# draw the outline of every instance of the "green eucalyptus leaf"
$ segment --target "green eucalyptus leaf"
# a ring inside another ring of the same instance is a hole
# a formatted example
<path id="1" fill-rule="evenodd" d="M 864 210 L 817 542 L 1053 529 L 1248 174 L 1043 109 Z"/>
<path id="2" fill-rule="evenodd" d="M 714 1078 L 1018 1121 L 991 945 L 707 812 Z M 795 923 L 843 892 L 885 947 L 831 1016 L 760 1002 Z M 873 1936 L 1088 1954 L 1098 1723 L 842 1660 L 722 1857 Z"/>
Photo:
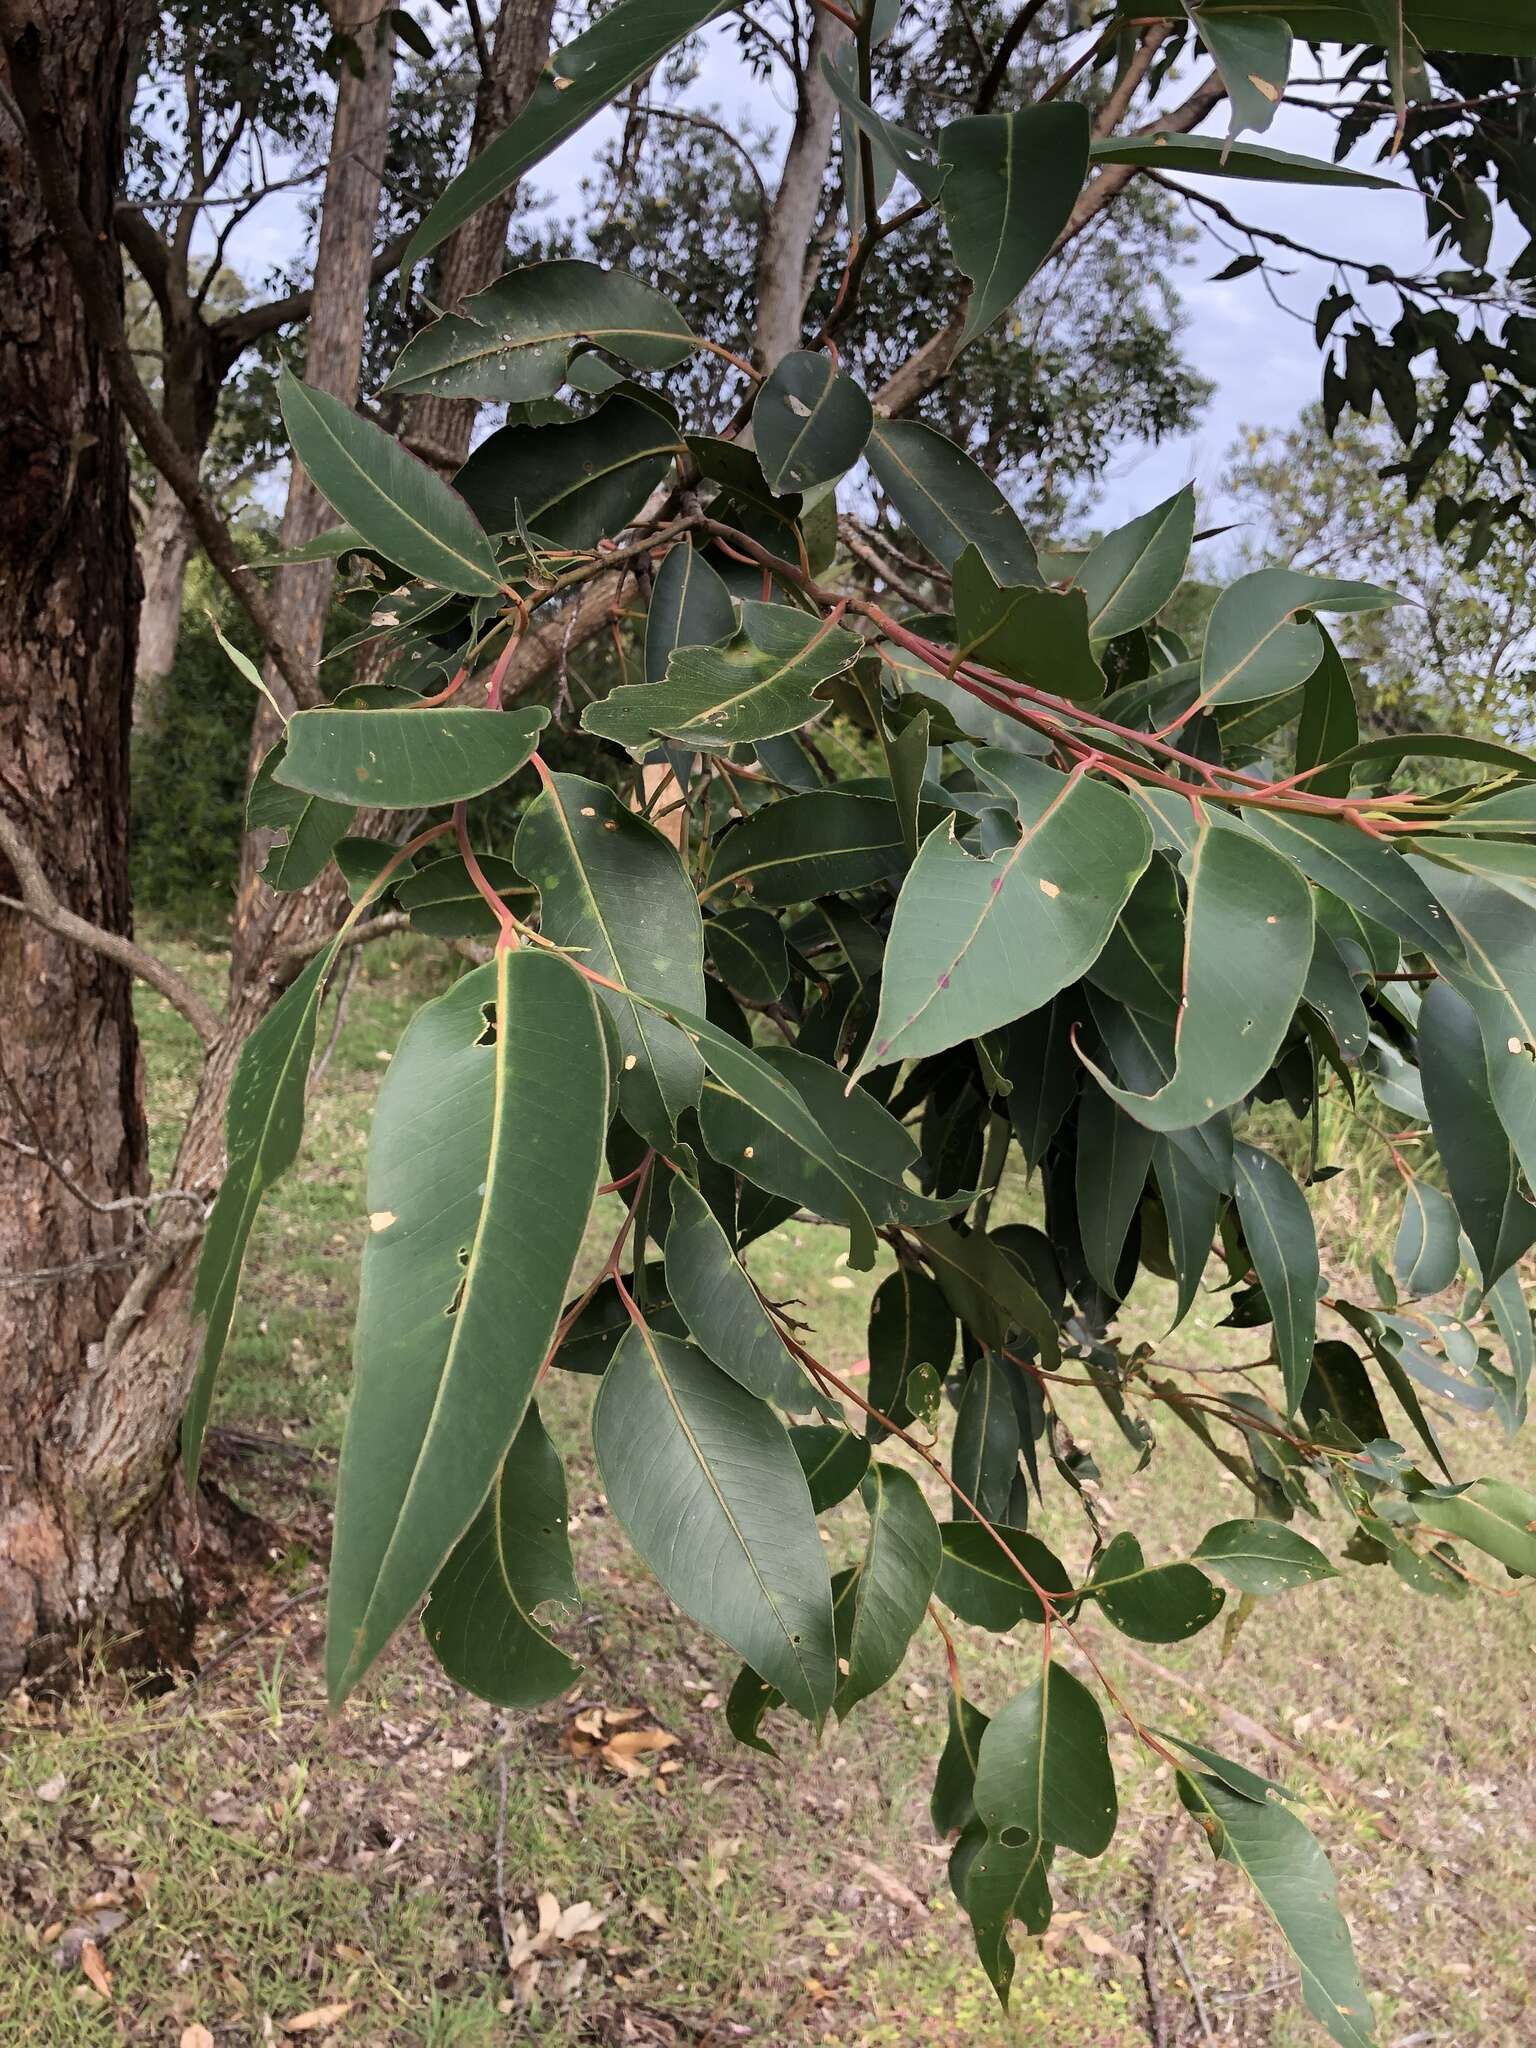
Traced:
<path id="1" fill-rule="evenodd" d="M 1244 131 L 1267 131 L 1283 98 L 1289 76 L 1292 41 L 1291 26 L 1284 20 L 1236 11 L 1224 13 L 1199 5 L 1197 0 L 1186 0 L 1186 10 L 1215 64 L 1226 91 L 1231 111 L 1229 136 L 1234 137 Z"/>
<path id="2" fill-rule="evenodd" d="M 645 670 L 647 681 L 655 684 L 664 678 L 673 649 L 685 646 L 716 645 L 730 638 L 736 630 L 735 608 L 727 585 L 710 562 L 685 539 L 670 548 L 656 574 L 646 621 L 645 644 Z"/>
<path id="3" fill-rule="evenodd" d="M 935 1832 L 942 1838 L 950 1837 L 972 1825 L 977 1819 L 974 1802 L 974 1786 L 980 1743 L 990 1718 L 961 1694 L 950 1690 L 948 1736 L 937 1767 L 929 1812 Z"/>
<path id="4" fill-rule="evenodd" d="M 1288 569 L 1268 568 L 1246 574 L 1221 593 L 1211 613 L 1202 654 L 1199 703 L 1233 704 L 1275 696 L 1305 682 L 1324 658 L 1324 642 L 1318 626 L 1295 618 L 1304 609 L 1360 614 L 1400 603 L 1397 594 L 1368 583 L 1314 576 Z"/>
<path id="5" fill-rule="evenodd" d="M 1411 1174 L 1405 1178 L 1403 1210 L 1393 1252 L 1393 1269 L 1400 1286 L 1410 1295 L 1437 1294 L 1452 1284 L 1460 1265 L 1459 1224 L 1455 1210 L 1444 1194 Z"/>
<path id="6" fill-rule="evenodd" d="M 1052 1595 L 1069 1595 L 1073 1583 L 1061 1562 L 1040 1540 L 1019 1529 L 968 1521 L 942 1524 L 943 1557 L 937 1582 L 937 1597 L 962 1620 L 996 1633 L 1007 1633 L 1023 1620 L 1043 1624 L 1045 1610 L 1034 1587 L 1039 1586 Z"/>
<path id="7" fill-rule="evenodd" d="M 413 705 L 399 708 L 344 710 L 320 709 L 297 712 L 288 723 L 284 758 L 275 772 L 279 784 L 341 802 L 393 809 L 420 809 L 467 799 L 498 786 L 527 763 L 550 716 L 543 707 L 514 711 Z"/>
<path id="8" fill-rule="evenodd" d="M 1536 1578 L 1536 1496 L 1507 1481 L 1485 1478 L 1474 1482 L 1459 1494 L 1416 1494 L 1412 1504 L 1417 1521 L 1483 1551 L 1514 1573 Z"/>
<path id="9" fill-rule="evenodd" d="M 727 1643 L 798 1712 L 820 1727 L 831 1704 L 837 1680 L 830 1581 L 804 1475 L 783 1426 L 768 1408 L 691 1346 L 637 1325 L 621 1344 L 601 1385 L 593 1415 L 593 1444 L 610 1506 L 642 1557 L 680 1608 Z"/>
<path id="10" fill-rule="evenodd" d="M 428 1588 L 480 1507 L 527 1412 L 537 1375 L 550 1349 L 600 1173 L 608 1113 L 607 1062 L 599 1013 L 588 986 L 567 962 L 524 947 L 472 972 L 413 1018 L 383 1083 L 370 1142 L 368 1200 L 370 1215 L 355 1339 L 353 1390 L 341 1455 L 328 1615 L 327 1679 L 333 1702 L 348 1695 Z"/>
<path id="11" fill-rule="evenodd" d="M 858 637 L 793 607 L 748 600 L 741 606 L 741 633 L 722 646 L 688 646 L 675 649 L 661 682 L 621 686 L 583 712 L 583 727 L 639 754 L 653 746 L 658 736 L 671 738 L 701 751 L 714 752 L 798 729 L 826 708 L 813 691 L 850 666 L 863 649 Z"/>
<path id="12" fill-rule="evenodd" d="M 1237 1207 L 1245 1239 L 1274 1321 L 1274 1351 L 1285 1381 L 1285 1413 L 1293 1413 L 1305 1388 L 1311 1365 L 1321 1267 L 1314 1226 L 1305 1196 L 1283 1164 L 1256 1147 L 1240 1143 L 1234 1147 Z"/>
<path id="13" fill-rule="evenodd" d="M 1105 693 L 1105 677 L 1090 645 L 1088 601 L 1083 590 L 1049 590 L 1030 585 L 1008 588 L 997 583 L 976 545 L 969 544 L 953 566 L 953 592 L 957 629 L 957 652 L 1021 681 L 1074 701 L 1095 701 Z"/>
<path id="14" fill-rule="evenodd" d="M 843 894 L 899 874 L 909 864 L 897 806 L 888 798 L 830 790 L 801 792 L 768 804 L 726 832 L 713 852 L 710 869 L 711 889 L 732 883 L 766 906 L 784 907 L 834 893 Z"/>
<path id="15" fill-rule="evenodd" d="M 876 1027 L 856 1071 L 933 1053 L 1011 1022 L 1047 1001 L 1091 966 L 1151 853 L 1152 834 L 1139 808 L 1121 793 L 1083 775 L 1064 777 L 1040 763 L 987 748 L 976 755 L 977 766 L 1013 795 L 1024 827 L 1017 842 L 979 861 L 960 846 L 952 819 L 930 832 L 901 888 L 888 942 Z"/>
<path id="16" fill-rule="evenodd" d="M 791 1443 L 804 1471 L 815 1512 L 819 1515 L 840 1503 L 858 1487 L 870 1465 L 869 1444 L 846 1429 L 832 1424 L 793 1425 L 789 1431 Z"/>
<path id="17" fill-rule="evenodd" d="M 540 74 L 525 104 L 511 124 L 479 151 L 443 191 L 415 231 L 400 261 L 405 275 L 483 207 L 516 184 L 521 177 L 721 9 L 724 0 L 619 0 L 591 27 L 553 55 Z"/>
<path id="18" fill-rule="evenodd" d="M 705 922 L 705 943 L 709 958 L 720 978 L 749 1002 L 765 1004 L 778 1000 L 788 985 L 790 969 L 784 934 L 779 922 L 766 911 L 755 907 L 723 911 Z"/>
<path id="19" fill-rule="evenodd" d="M 754 441 L 765 478 L 775 491 L 801 492 L 842 476 L 861 457 L 873 425 L 873 411 L 866 392 L 849 376 L 838 369 L 825 352 L 795 351 L 781 358 L 758 393 L 752 415 Z"/>
<path id="20" fill-rule="evenodd" d="M 587 417 L 545 424 L 507 423 L 477 445 L 455 477 L 455 485 L 489 532 L 531 534 L 554 548 L 589 549 L 623 529 L 639 512 L 685 446 L 674 425 L 651 406 L 618 391 Z"/>
<path id="21" fill-rule="evenodd" d="M 847 1669 L 836 1694 L 835 1710 L 840 1719 L 897 1673 L 910 1641 L 924 1619 L 943 1557 L 939 1528 L 916 1480 L 900 1467 L 873 1461 L 860 1489 L 870 1520 L 869 1537 L 855 1590 L 850 1639 L 845 1655 Z"/>
<path id="22" fill-rule="evenodd" d="M 1278 1923 L 1301 1968 L 1306 2006 L 1343 2048 L 1372 2048 L 1374 2036 L 1369 2002 L 1356 1967 L 1348 1930 L 1337 1904 L 1337 1882 L 1323 1852 L 1309 1831 L 1283 1804 L 1259 1802 L 1212 1775 L 1179 1772 L 1178 1783 L 1181 1800 L 1207 1834 L 1214 1854 L 1244 1871 Z"/>
<path id="23" fill-rule="evenodd" d="M 457 854 L 429 862 L 401 883 L 397 892 L 398 904 L 410 914 L 413 928 L 438 937 L 495 939 L 501 923 L 481 894 L 463 859 Z M 518 899 L 532 896 L 532 890 L 522 882 L 512 862 L 486 852 L 476 857 L 482 876 L 501 901 L 517 908 Z"/>
<path id="24" fill-rule="evenodd" d="M 422 580 L 470 595 L 496 596 L 503 581 L 489 539 L 464 499 L 433 470 L 373 423 L 333 397 L 299 382 L 284 370 L 278 389 L 284 421 L 295 454 L 319 492 L 371 547 Z"/>
<path id="25" fill-rule="evenodd" d="M 871 1405 L 903 1427 L 912 1420 L 902 1395 L 910 1375 L 919 1365 L 930 1365 L 941 1375 L 949 1370 L 956 1342 L 956 1318 L 937 1282 L 917 1267 L 904 1261 L 877 1287 L 871 1305 L 867 1338 L 869 1365 L 868 1394 Z M 872 1418 L 867 1425 L 870 1437 L 878 1442 L 886 1432 Z"/>
<path id="26" fill-rule="evenodd" d="M 940 136 L 940 161 L 947 171 L 939 197 L 947 237 L 956 262 L 973 283 L 961 346 L 991 325 L 1010 306 L 1049 255 L 1072 212 L 1087 176 L 1090 124 L 1086 107 L 1065 101 L 1005 113 L 963 117 L 947 124 Z"/>
<path id="27" fill-rule="evenodd" d="M 557 1697 L 580 1678 L 580 1669 L 534 1621 L 535 1612 L 546 1601 L 575 1602 L 579 1596 L 570 1553 L 566 1486 L 559 1458 L 534 1406 L 530 1406 L 488 1497 L 435 1578 L 421 1624 L 436 1659 L 456 1684 L 503 1707 L 528 1708 Z"/>
<path id="28" fill-rule="evenodd" d="M 955 1497 L 954 1512 L 957 1519 L 975 1518 L 975 1510 L 988 1522 L 1006 1522 L 1021 1449 L 1019 1416 L 1008 1378 L 1009 1368 L 989 1350 L 976 1359 L 967 1377 L 957 1416 L 950 1463 L 951 1475 L 967 1499 Z"/>
<path id="29" fill-rule="evenodd" d="M 552 395 L 564 380 L 568 355 L 576 341 L 589 341 L 638 368 L 664 370 L 684 361 L 696 345 L 691 329 L 669 299 L 637 276 L 582 260 L 560 259 L 513 269 L 464 301 L 462 314 L 443 314 L 406 345 L 384 388 L 402 395 L 469 396 L 515 404 Z"/>
<path id="30" fill-rule="evenodd" d="M 1157 170 L 1171 174 L 1213 176 L 1249 181 L 1393 190 L 1393 181 L 1355 167 L 1303 156 L 1264 144 L 1224 141 L 1216 136 L 1164 133 L 1102 138 L 1091 143 L 1090 158 L 1093 165 L 1120 165 Z M 1286 11 L 1294 18 L 1294 7 Z"/>
<path id="31" fill-rule="evenodd" d="M 936 430 L 919 422 L 877 419 L 865 452 L 877 483 L 919 541 L 945 569 L 951 569 L 969 544 L 974 545 L 997 581 L 1014 587 L 1042 583 L 1035 548 L 1002 492 L 968 454 Z"/>
<path id="32" fill-rule="evenodd" d="M 1338 1575 L 1322 1551 L 1294 1531 L 1276 1522 L 1249 1519 L 1225 1522 L 1209 1530 L 1192 1555 L 1247 1595 L 1276 1594 Z"/>
<path id="33" fill-rule="evenodd" d="M 818 1405 L 818 1396 L 804 1371 L 792 1358 L 705 1199 L 689 1181 L 676 1174 L 671 1181 L 671 1220 L 666 1239 L 665 1266 L 668 1291 L 694 1340 L 706 1356 L 760 1399 L 772 1401 L 792 1413 L 805 1412 Z"/>
<path id="34" fill-rule="evenodd" d="M 1073 580 L 1087 602 L 1089 636 L 1096 642 L 1106 642 L 1151 621 L 1172 598 L 1184 576 L 1194 532 L 1195 502 L 1193 485 L 1187 485 L 1159 505 L 1101 539 L 1078 568 Z"/>
<path id="35" fill-rule="evenodd" d="M 1119 1807 L 1103 1715 L 1093 1694 L 1065 1668 L 1052 1660 L 1039 1679 L 993 1717 L 981 1740 L 974 1792 L 976 1810 L 991 1839 L 1016 1848 L 1042 1843 L 1068 1847 L 1089 1858 L 1102 1854 L 1113 1838 Z"/>
<path id="36" fill-rule="evenodd" d="M 260 873 L 274 890 L 286 892 L 306 887 L 327 866 L 337 842 L 344 836 L 354 814 L 351 803 L 337 803 L 284 787 L 274 778 L 285 757 L 287 743 L 280 741 L 263 759 L 247 796 L 246 821 L 247 829 L 284 831 L 286 840 L 273 846 Z"/>
<path id="37" fill-rule="evenodd" d="M 1096 1564 L 1088 1586 L 1107 1617 L 1119 1631 L 1138 1641 L 1161 1643 L 1183 1641 L 1213 1622 L 1225 1602 L 1225 1593 L 1197 1568 L 1187 1563 L 1148 1567 L 1136 1536 L 1122 1531 L 1111 1539 Z"/>
<path id="38" fill-rule="evenodd" d="M 522 817 L 513 851 L 516 869 L 539 889 L 542 935 L 571 950 L 583 965 L 622 985 L 626 993 L 602 987 L 598 995 L 618 1030 L 623 1062 L 618 1086 L 621 1110 L 632 1127 L 660 1150 L 671 1149 L 678 1117 L 698 1103 L 704 1064 L 686 1036 L 642 998 L 703 1010 L 704 994 L 702 921 L 695 894 L 674 847 L 608 787 L 571 775 L 553 775 Z"/>

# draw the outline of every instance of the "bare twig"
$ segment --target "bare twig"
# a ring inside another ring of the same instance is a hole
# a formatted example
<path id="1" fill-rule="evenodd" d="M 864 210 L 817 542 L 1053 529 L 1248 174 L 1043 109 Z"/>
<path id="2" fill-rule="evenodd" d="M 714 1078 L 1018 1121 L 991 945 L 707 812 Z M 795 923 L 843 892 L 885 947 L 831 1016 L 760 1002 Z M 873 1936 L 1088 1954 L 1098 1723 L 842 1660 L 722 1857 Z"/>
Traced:
<path id="1" fill-rule="evenodd" d="M 205 1046 L 211 1046 L 220 1036 L 224 1026 L 217 1012 L 184 977 L 123 934 L 105 930 L 76 915 L 59 901 L 27 836 L 13 818 L 0 809 L 0 851 L 11 866 L 22 891 L 20 899 L 0 895 L 0 906 L 28 915 L 44 927 L 113 960 L 159 992 L 187 1019 Z"/>
<path id="2" fill-rule="evenodd" d="M 183 1695 L 189 1694 L 230 1661 L 236 1653 L 252 1640 L 268 1632 L 291 1611 L 325 1597 L 327 1585 L 323 1583 L 307 1589 L 283 1601 L 260 1621 L 236 1636 L 194 1674 L 183 1689 Z"/>
<path id="3" fill-rule="evenodd" d="M 504 1963 L 510 1976 L 515 1971 L 514 1948 L 507 1902 L 505 1870 L 506 1860 L 506 1831 L 508 1800 L 508 1765 L 504 1748 L 497 1752 L 498 1804 L 494 1848 L 495 1904 Z"/>

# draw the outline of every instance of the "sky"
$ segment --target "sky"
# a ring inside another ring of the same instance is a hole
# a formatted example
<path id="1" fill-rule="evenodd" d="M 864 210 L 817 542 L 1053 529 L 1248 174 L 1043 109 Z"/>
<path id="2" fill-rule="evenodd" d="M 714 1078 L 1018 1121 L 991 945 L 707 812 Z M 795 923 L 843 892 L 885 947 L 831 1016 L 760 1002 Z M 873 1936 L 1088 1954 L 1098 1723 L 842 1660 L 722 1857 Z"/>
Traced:
<path id="1" fill-rule="evenodd" d="M 1320 392 L 1321 358 L 1312 333 L 1312 312 L 1334 274 L 1329 264 L 1285 255 L 1283 275 L 1270 274 L 1275 294 L 1292 313 L 1277 307 L 1259 273 L 1226 282 L 1211 281 L 1235 253 L 1230 234 L 1218 241 L 1195 213 L 1198 235 L 1176 277 L 1189 323 L 1182 343 L 1187 358 L 1216 388 L 1196 430 L 1157 445 L 1128 445 L 1115 456 L 1094 517 L 1106 527 L 1131 518 L 1191 480 L 1197 485 L 1202 520 L 1217 524 L 1233 510 L 1220 487 L 1233 443 L 1246 429 L 1289 427 Z M 1188 179 L 1255 225 L 1281 229 L 1296 240 L 1346 257 L 1385 262 L 1406 271 L 1441 267 L 1426 237 L 1423 202 L 1412 188 L 1391 192 Z M 772 104 L 740 63 L 729 19 L 704 34 L 697 76 L 681 99 L 740 128 L 748 116 L 755 130 L 771 125 Z M 539 167 L 534 177 L 557 219 L 579 212 L 581 182 L 599 151 L 618 134 L 618 115 L 602 113 Z M 233 265 L 252 280 L 289 255 L 304 228 L 299 195 L 282 195 L 266 203 L 229 249 Z M 1331 158 L 1335 126 L 1325 114 L 1284 104 L 1264 140 L 1299 154 Z M 1298 44 L 1293 89 L 1307 89 L 1316 64 L 1312 53 Z M 1224 134 L 1228 112 L 1223 105 L 1204 123 L 1202 132 Z M 442 12 L 418 6 L 420 17 L 441 32 Z M 1353 161 L 1374 169 L 1374 145 L 1369 142 Z M 778 106 L 777 132 L 788 134 L 788 109 Z"/>

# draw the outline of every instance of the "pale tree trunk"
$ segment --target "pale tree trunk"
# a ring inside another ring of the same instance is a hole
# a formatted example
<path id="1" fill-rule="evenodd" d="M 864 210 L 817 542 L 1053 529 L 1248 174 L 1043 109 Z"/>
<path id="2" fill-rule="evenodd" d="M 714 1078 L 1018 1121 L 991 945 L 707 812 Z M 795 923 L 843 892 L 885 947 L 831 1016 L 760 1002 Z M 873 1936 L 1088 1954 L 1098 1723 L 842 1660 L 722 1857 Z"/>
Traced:
<path id="1" fill-rule="evenodd" d="M 814 279 L 807 275 L 806 257 L 815 232 L 838 113 L 837 103 L 821 72 L 821 58 L 833 61 L 850 38 L 850 30 L 833 16 L 816 6 L 804 73 L 798 85 L 796 116 L 777 189 L 764 230 L 758 261 L 755 354 L 760 365 L 767 369 L 800 344 L 806 304 Z"/>
<path id="2" fill-rule="evenodd" d="M 522 110 L 548 56 L 554 0 L 503 0 L 477 92 L 469 152 L 472 159 Z M 515 186 L 473 215 L 445 244 L 433 293 L 434 301 L 448 311 L 459 311 L 465 298 L 489 285 L 502 269 L 516 196 Z M 452 474 L 466 458 L 480 401 L 473 399 L 426 396 L 406 402 L 401 437 L 408 447 L 446 474 Z"/>
<path id="3" fill-rule="evenodd" d="M 136 730 L 153 730 L 158 723 L 162 707 L 163 687 L 175 663 L 186 575 L 194 543 L 190 519 L 172 488 L 161 478 L 137 547 L 144 588 L 139 624 L 133 720 Z"/>
<path id="4" fill-rule="evenodd" d="M 107 1342 L 133 1268 L 111 1260 L 140 1227 L 136 1209 L 94 1206 L 147 1191 L 146 1142 L 139 1053 L 125 969 L 0 907 L 0 1369 L 0 1690 L 58 1667 L 83 1633 L 97 1626 L 134 1662 L 173 1657 L 185 1641 L 189 1606 L 178 1556 L 179 1510 L 168 1479 L 176 1426 Z M 123 427 L 21 137 L 0 113 L 0 806 L 35 845 L 50 882 L 75 911 L 111 933 L 129 933 L 127 757 L 138 585 Z M 7 9 L 0 72 L 22 47 L 41 67 L 47 119 L 57 124 L 77 176 L 79 201 L 94 230 L 109 232 L 127 59 L 122 0 L 26 0 Z M 0 897 L 15 895 L 19 882 L 0 858 Z M 17 1274 L 67 1269 L 17 1285 Z"/>

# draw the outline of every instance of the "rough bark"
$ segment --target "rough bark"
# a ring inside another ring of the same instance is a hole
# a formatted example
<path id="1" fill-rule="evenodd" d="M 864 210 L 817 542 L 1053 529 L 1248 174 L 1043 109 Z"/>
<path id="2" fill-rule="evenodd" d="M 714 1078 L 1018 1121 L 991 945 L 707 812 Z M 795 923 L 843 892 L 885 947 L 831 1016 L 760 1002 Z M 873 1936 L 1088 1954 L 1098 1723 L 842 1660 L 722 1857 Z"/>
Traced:
<path id="1" fill-rule="evenodd" d="M 177 1541 L 180 1516 L 169 1475 L 176 1419 L 111 1358 L 107 1337 L 132 1275 L 127 1263 L 109 1263 L 139 1228 L 137 1209 L 93 1206 L 146 1191 L 147 1151 L 139 1056 L 126 969 L 8 908 L 0 908 L 0 1015 L 4 1020 L 0 1170 L 0 1691 L 57 1664 L 86 1629 L 97 1626 L 139 1660 L 173 1657 L 184 1644 L 189 1610 Z M 65 255 L 47 215 L 28 151 L 11 122 L 0 114 L 0 805 L 37 847 L 51 885 L 74 910 L 114 934 L 131 931 L 127 862 L 127 755 L 138 587 L 123 427 Z M 118 0 L 28 0 L 3 15 L 5 74 L 19 39 L 40 77 L 75 168 L 79 204 L 98 233 L 109 229 L 126 67 L 127 8 Z M 0 895 L 15 896 L 19 879 L 0 858 Z M 64 1267 L 78 1270 L 17 1284 L 16 1275 Z"/>
<path id="2" fill-rule="evenodd" d="M 815 231 L 837 117 L 837 103 L 820 70 L 823 55 L 831 62 L 849 39 L 849 29 L 834 17 L 817 7 L 804 71 L 798 86 L 796 118 L 759 252 L 755 354 L 760 366 L 770 367 L 800 343 L 808 293 L 814 280 L 807 276 L 806 253 Z"/>
<path id="3" fill-rule="evenodd" d="M 554 0 L 502 0 L 477 93 L 468 155 L 473 158 L 521 111 L 548 56 Z M 458 311 L 464 298 L 490 284 L 502 269 L 516 196 L 515 186 L 469 219 L 445 244 L 433 293 L 434 302 L 449 311 Z M 407 402 L 400 436 L 414 451 L 448 475 L 459 467 L 467 455 L 480 401 L 429 395 Z"/>

